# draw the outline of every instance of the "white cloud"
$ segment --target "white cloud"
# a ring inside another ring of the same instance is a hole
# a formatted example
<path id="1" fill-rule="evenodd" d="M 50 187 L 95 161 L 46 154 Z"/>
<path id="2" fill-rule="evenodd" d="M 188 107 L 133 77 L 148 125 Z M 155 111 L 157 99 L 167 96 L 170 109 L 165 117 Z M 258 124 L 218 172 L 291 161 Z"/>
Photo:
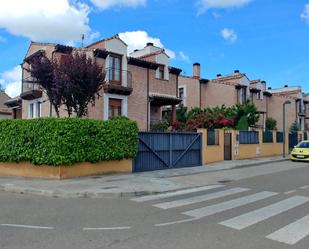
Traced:
<path id="1" fill-rule="evenodd" d="M 19 95 L 21 92 L 21 85 L 22 75 L 22 71 L 20 66 L 17 66 L 12 69 L 4 72 L 0 74 L 0 84 L 5 88 L 5 92 L 11 97 L 15 97 Z"/>
<path id="2" fill-rule="evenodd" d="M 92 3 L 99 8 L 104 10 L 109 8 L 116 7 L 130 7 L 135 8 L 139 6 L 142 6 L 146 4 L 146 0 L 91 0 Z"/>
<path id="3" fill-rule="evenodd" d="M 191 61 L 188 55 L 187 55 L 182 51 L 179 52 L 180 59 L 186 62 L 190 63 Z"/>
<path id="4" fill-rule="evenodd" d="M 198 11 L 198 15 L 202 14 L 208 10 L 208 9 L 215 8 L 228 8 L 239 7 L 244 5 L 247 4 L 253 0 L 199 0 L 197 1 Z"/>
<path id="5" fill-rule="evenodd" d="M 308 22 L 309 24 L 309 4 L 307 4 L 306 3 L 305 8 L 302 14 L 301 13 L 301 18 Z"/>
<path id="6" fill-rule="evenodd" d="M 238 36 L 234 30 L 233 29 L 223 28 L 225 29 L 221 30 L 221 35 L 224 39 L 233 43 L 237 41 L 238 37 Z"/>
<path id="7" fill-rule="evenodd" d="M 161 48 L 164 48 L 164 46 L 159 38 L 155 38 L 150 36 L 147 32 L 143 31 L 131 31 L 133 32 L 128 32 L 120 33 L 119 36 L 128 46 L 128 52 L 130 53 L 134 51 L 136 49 L 141 49 L 145 47 L 146 43 L 150 42 L 155 44 L 154 45 Z M 175 52 L 169 49 L 165 49 L 165 51 L 169 56 L 173 60 L 176 56 Z"/>
<path id="8" fill-rule="evenodd" d="M 81 35 L 90 32 L 89 21 L 89 15 L 90 11 L 88 5 L 77 1 L 65 0 L 11 0 L 9 1 L 1 1 L 0 10 L 0 28 L 2 28 L 14 35 L 26 37 L 35 40 L 81 40 Z"/>

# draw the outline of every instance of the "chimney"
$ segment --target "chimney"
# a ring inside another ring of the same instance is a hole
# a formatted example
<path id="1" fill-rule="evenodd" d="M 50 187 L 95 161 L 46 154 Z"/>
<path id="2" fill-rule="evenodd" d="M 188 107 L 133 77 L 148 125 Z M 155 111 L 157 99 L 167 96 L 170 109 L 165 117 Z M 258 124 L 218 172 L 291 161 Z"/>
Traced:
<path id="1" fill-rule="evenodd" d="M 215 76 L 220 77 L 222 76 L 222 74 L 218 74 Z"/>
<path id="2" fill-rule="evenodd" d="M 195 78 L 200 79 L 201 73 L 200 68 L 200 64 L 198 63 L 194 63 L 193 66 L 193 78 Z"/>
<path id="3" fill-rule="evenodd" d="M 289 85 L 284 85 L 285 88 L 289 87 L 287 86 Z"/>
<path id="4" fill-rule="evenodd" d="M 236 74 L 241 72 L 238 70 L 234 70 L 235 75 Z"/>
<path id="5" fill-rule="evenodd" d="M 154 43 L 150 42 L 149 42 L 145 45 L 148 46 L 154 46 Z"/>

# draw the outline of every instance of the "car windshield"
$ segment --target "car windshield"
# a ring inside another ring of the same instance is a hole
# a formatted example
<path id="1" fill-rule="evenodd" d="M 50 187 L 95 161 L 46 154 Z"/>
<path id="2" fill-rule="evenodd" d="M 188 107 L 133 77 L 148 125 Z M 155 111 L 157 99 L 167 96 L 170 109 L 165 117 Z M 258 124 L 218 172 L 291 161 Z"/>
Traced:
<path id="1" fill-rule="evenodd" d="M 302 142 L 296 147 L 299 148 L 309 148 L 309 142 Z"/>

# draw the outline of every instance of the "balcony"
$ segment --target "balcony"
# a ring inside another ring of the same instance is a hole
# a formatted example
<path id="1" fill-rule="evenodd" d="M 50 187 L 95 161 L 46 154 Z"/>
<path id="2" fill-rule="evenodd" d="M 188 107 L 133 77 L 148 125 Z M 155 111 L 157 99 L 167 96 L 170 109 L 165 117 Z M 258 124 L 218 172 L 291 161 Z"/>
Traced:
<path id="1" fill-rule="evenodd" d="M 20 96 L 22 100 L 32 100 L 37 99 L 42 97 L 42 91 L 39 85 L 33 81 L 28 79 L 28 80 L 23 81 L 23 91 Z"/>
<path id="2" fill-rule="evenodd" d="M 107 68 L 109 69 L 106 69 L 106 76 L 104 88 L 105 92 L 112 94 L 126 95 L 127 96 L 131 94 L 133 90 L 132 83 L 132 73 L 128 71 L 111 68 Z"/>

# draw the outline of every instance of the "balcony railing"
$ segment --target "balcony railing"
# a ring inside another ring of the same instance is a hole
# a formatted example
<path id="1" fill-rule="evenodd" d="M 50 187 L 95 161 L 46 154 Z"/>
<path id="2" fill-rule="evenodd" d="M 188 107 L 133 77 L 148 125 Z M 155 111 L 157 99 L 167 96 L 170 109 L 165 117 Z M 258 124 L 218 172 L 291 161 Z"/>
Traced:
<path id="1" fill-rule="evenodd" d="M 31 100 L 35 99 L 43 97 L 42 96 L 42 88 L 36 83 L 35 82 L 32 78 L 31 76 L 23 81 L 23 90 L 20 96 L 22 99 L 27 100 Z"/>
<path id="2" fill-rule="evenodd" d="M 116 69 L 114 68 L 107 68 L 105 72 L 106 72 L 105 81 L 106 81 L 105 86 L 104 88 L 106 92 L 111 93 L 125 95 L 129 95 L 131 94 L 133 90 L 132 83 L 132 73 L 129 71 Z"/>

